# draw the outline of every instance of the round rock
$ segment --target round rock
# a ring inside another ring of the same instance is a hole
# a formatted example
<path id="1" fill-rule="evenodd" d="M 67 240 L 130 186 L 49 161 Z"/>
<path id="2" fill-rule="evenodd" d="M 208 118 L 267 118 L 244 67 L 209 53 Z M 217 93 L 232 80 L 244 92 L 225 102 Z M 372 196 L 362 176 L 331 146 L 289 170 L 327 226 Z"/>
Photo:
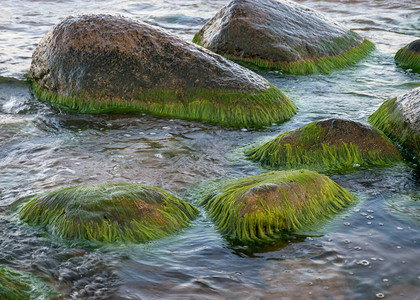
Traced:
<path id="1" fill-rule="evenodd" d="M 296 109 L 293 103 L 278 89 L 270 84 L 262 77 L 226 59 L 203 48 L 182 40 L 164 29 L 122 17 L 107 15 L 84 15 L 65 19 L 44 36 L 34 52 L 28 78 L 32 81 L 35 93 L 40 100 L 47 100 L 56 105 L 84 113 L 148 113 L 168 117 L 207 121 L 234 126 L 256 126 L 269 125 L 273 122 L 286 120 L 294 114 Z"/>
<path id="2" fill-rule="evenodd" d="M 299 168 L 303 167 L 313 169 L 319 171 L 335 171 L 348 170 L 361 167 L 384 166 L 389 166 L 403 160 L 399 151 L 392 141 L 381 132 L 370 125 L 347 119 L 333 118 L 324 120 L 316 121 L 308 124 L 298 129 L 280 135 L 273 140 L 263 145 L 254 148 L 246 152 L 250 159 L 258 161 L 263 165 L 272 168 L 280 169 L 289 168 Z"/>
<path id="3" fill-rule="evenodd" d="M 399 96 L 385 101 L 369 118 L 370 123 L 375 127 L 382 131 L 389 137 L 403 146 L 420 161 L 420 86 Z"/>
<path id="4" fill-rule="evenodd" d="M 420 39 L 413 41 L 399 50 L 394 57 L 396 64 L 402 68 L 406 69 L 410 69 L 416 72 L 420 73 Z"/>
<path id="5" fill-rule="evenodd" d="M 104 184 L 75 186 L 50 192 L 34 197 L 19 210 L 20 218 L 29 224 L 38 225 L 46 225 L 48 230 L 55 234 L 68 238 L 110 242 L 118 241 L 137 242 L 145 242 L 166 236 L 188 225 L 189 221 L 199 213 L 196 208 L 176 197 L 156 187 L 124 183 L 108 183 Z"/>
<path id="6" fill-rule="evenodd" d="M 375 46 L 355 32 L 348 29 L 329 18 L 312 9 L 294 2 L 285 0 L 233 0 L 219 11 L 196 35 L 193 41 L 217 53 L 250 67 L 267 69 L 279 69 L 286 73 L 303 74 L 322 72 L 327 72 L 333 69 L 353 64 L 368 53 Z"/>
<path id="7" fill-rule="evenodd" d="M 271 241 L 284 231 L 292 231 L 310 228 L 314 223 L 330 216 L 352 203 L 353 197 L 349 192 L 324 175 L 309 170 L 293 170 L 272 172 L 240 179 L 234 181 L 216 189 L 215 193 L 204 199 L 202 203 L 222 233 L 232 239 L 247 243 L 257 243 L 267 241 Z"/>

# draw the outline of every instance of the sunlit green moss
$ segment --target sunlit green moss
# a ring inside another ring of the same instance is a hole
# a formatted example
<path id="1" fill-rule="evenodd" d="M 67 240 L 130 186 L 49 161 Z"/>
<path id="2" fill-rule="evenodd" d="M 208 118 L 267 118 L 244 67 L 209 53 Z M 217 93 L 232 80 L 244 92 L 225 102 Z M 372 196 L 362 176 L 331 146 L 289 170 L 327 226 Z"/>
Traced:
<path id="1" fill-rule="evenodd" d="M 354 198 L 350 193 L 327 177 L 312 171 L 302 170 L 291 170 L 266 173 L 261 175 L 248 177 L 237 180 L 215 190 L 214 194 L 203 200 L 202 204 L 221 232 L 229 237 L 246 243 L 253 242 L 271 241 L 280 231 L 294 231 L 308 228 L 316 222 L 329 217 L 353 202 Z"/>
<path id="2" fill-rule="evenodd" d="M 189 221 L 199 213 L 196 208 L 176 197 L 155 187 L 124 183 L 107 183 L 95 185 L 84 185 L 66 188 L 46 193 L 35 197 L 20 209 L 19 214 L 21 219 L 33 225 L 44 225 L 55 234 L 68 238 L 84 239 L 89 240 L 111 242 L 117 241 L 138 242 L 144 242 L 166 236 L 188 225 Z"/>
<path id="3" fill-rule="evenodd" d="M 416 156 L 419 161 L 420 159 L 420 136 L 415 132 L 406 124 L 404 123 L 404 119 L 401 111 L 398 107 L 396 100 L 398 98 L 393 98 L 385 101 L 369 118 L 369 122 L 375 127 L 384 132 L 386 135 L 406 148 Z"/>
<path id="4" fill-rule="evenodd" d="M 411 69 L 416 72 L 420 72 L 420 53 L 418 52 L 411 51 L 407 50 L 407 46 L 406 46 L 402 48 L 396 53 L 394 58 L 397 65 L 402 68 L 407 69 Z"/>
<path id="5" fill-rule="evenodd" d="M 223 55 L 227 58 L 235 62 L 251 69 L 262 70 L 278 70 L 288 74 L 303 75 L 315 73 L 328 73 L 333 70 L 336 69 L 348 67 L 354 65 L 363 58 L 367 56 L 375 47 L 373 43 L 365 39 L 361 45 L 352 48 L 336 56 L 327 56 L 316 59 L 310 59 L 293 62 L 280 62 L 282 61 L 275 62 L 263 59 L 255 58 L 236 57 L 231 55 Z M 198 34 L 197 34 L 192 41 L 200 45 L 202 43 Z M 334 42 L 330 45 L 325 45 L 326 48 L 334 48 Z"/>
<path id="6" fill-rule="evenodd" d="M 5 266 L 0 265 L 0 299 L 9 300 L 43 299 L 49 299 L 56 295 L 46 284 L 32 276 L 28 274 L 17 271 Z"/>
<path id="7" fill-rule="evenodd" d="M 245 154 L 252 160 L 260 162 L 263 166 L 278 169 L 303 168 L 308 168 L 319 171 L 340 171 L 353 169 L 356 167 L 386 167 L 402 161 L 402 157 L 398 150 L 386 136 L 378 132 L 387 148 L 386 150 L 382 149 L 375 150 L 369 149 L 361 149 L 358 145 L 343 142 L 334 144 L 330 144 L 326 138 L 329 133 L 329 128 L 318 126 L 315 121 L 297 130 L 298 134 L 296 139 L 287 139 L 291 132 L 283 133 L 268 143 L 258 146 L 246 151 Z"/>
<path id="8" fill-rule="evenodd" d="M 261 91 L 243 92 L 224 90 L 211 90 L 194 88 L 183 90 L 146 90 L 139 94 L 130 96 L 129 99 L 120 99 L 105 97 L 96 97 L 88 94 L 69 97 L 56 94 L 33 84 L 34 93 L 38 99 L 47 101 L 60 107 L 81 113 L 144 113 L 161 116 L 192 120 L 207 121 L 223 125 L 243 127 L 257 127 L 270 125 L 274 122 L 283 122 L 293 116 L 296 112 L 296 106 L 277 88 L 272 86 L 268 89 Z"/>

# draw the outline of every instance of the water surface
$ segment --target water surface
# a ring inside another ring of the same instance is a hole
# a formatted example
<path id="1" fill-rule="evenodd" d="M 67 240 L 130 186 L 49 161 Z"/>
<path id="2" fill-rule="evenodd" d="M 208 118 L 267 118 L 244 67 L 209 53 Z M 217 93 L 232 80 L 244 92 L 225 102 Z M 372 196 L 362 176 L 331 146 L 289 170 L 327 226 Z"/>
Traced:
<path id="1" fill-rule="evenodd" d="M 420 36 L 419 4 L 417 0 L 361 1 L 304 0 L 299 2 L 317 9 L 358 32 L 376 44 L 377 48 L 370 57 L 353 68 L 336 71 L 328 75 L 285 76 L 276 72 L 260 73 L 285 93 L 299 106 L 299 112 L 291 121 L 261 130 L 224 128 L 204 123 L 174 120 L 143 115 L 76 115 L 35 100 L 24 77 L 30 66 L 31 55 L 40 39 L 51 27 L 69 15 L 84 13 L 117 13 L 164 27 L 188 41 L 226 1 L 118 1 L 2 0 L 0 19 L 0 262 L 43 278 L 67 298 L 118 299 L 221 299 L 277 299 L 281 298 L 300 299 L 420 299 L 420 268 L 418 263 L 420 236 L 420 175 L 413 164 L 405 164 L 386 169 L 367 169 L 331 176 L 334 180 L 357 195 L 359 202 L 331 220 L 312 230 L 261 249 L 253 249 L 228 243 L 217 231 L 205 212 L 180 234 L 147 244 L 94 247 L 53 238 L 41 231 L 19 223 L 6 209 L 24 196 L 82 183 L 123 182 L 156 185 L 174 193 L 193 203 L 199 201 L 198 184 L 216 178 L 248 176 L 264 172 L 257 164 L 245 160 L 240 149 L 254 143 L 261 143 L 281 133 L 321 118 L 340 116 L 366 122 L 368 117 L 383 101 L 420 85 L 420 75 L 396 68 L 392 56 L 401 47 Z"/>

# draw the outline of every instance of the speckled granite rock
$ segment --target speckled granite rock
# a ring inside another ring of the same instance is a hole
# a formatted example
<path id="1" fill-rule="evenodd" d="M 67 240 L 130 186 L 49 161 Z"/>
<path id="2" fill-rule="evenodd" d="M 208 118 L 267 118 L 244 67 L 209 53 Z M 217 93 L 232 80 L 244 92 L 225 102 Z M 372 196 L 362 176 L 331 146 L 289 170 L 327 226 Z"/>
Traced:
<path id="1" fill-rule="evenodd" d="M 390 99 L 386 101 L 380 106 L 376 112 L 372 114 L 369 118 L 370 123 L 375 127 L 381 130 L 392 139 L 396 141 L 405 147 L 416 156 L 417 160 L 420 161 L 420 86 L 395 98 Z"/>
<path id="2" fill-rule="evenodd" d="M 394 58 L 397 65 L 403 68 L 407 69 L 411 69 L 416 72 L 420 73 L 420 39 L 417 39 L 400 49 L 396 54 Z"/>
<path id="3" fill-rule="evenodd" d="M 171 117 L 209 121 L 227 125 L 252 126 L 268 125 L 273 122 L 286 120 L 295 113 L 295 106 L 280 90 L 270 84 L 262 77 L 226 59 L 203 48 L 182 40 L 163 29 L 122 17 L 107 15 L 83 15 L 65 19 L 44 36 L 34 53 L 28 77 L 33 83 L 36 95 L 57 105 L 87 113 L 142 112 Z"/>
<path id="4" fill-rule="evenodd" d="M 252 67 L 278 69 L 288 73 L 303 74 L 321 72 L 327 72 L 332 69 L 350 65 L 364 56 L 374 47 L 372 43 L 362 38 L 359 34 L 344 27 L 333 20 L 305 6 L 286 0 L 233 0 L 219 11 L 196 35 L 193 41 L 215 52 Z"/>
<path id="5" fill-rule="evenodd" d="M 292 168 L 307 168 L 319 171 L 333 171 L 348 170 L 357 167 L 388 166 L 396 163 L 402 161 L 402 156 L 397 148 L 383 133 L 369 125 L 347 119 L 333 118 L 312 122 L 298 129 L 280 135 L 273 140 L 265 144 L 252 149 L 247 152 L 251 159 L 257 161 L 266 166 L 277 169 Z"/>

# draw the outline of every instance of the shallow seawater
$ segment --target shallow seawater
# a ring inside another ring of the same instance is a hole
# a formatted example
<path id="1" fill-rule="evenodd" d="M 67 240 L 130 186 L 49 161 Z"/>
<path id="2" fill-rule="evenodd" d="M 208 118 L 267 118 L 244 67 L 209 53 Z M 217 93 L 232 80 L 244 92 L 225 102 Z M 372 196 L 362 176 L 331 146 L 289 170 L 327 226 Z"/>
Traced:
<path id="1" fill-rule="evenodd" d="M 143 245 L 109 245 L 100 247 L 53 238 L 41 230 L 21 224 L 10 211 L 11 206 L 25 196 L 71 185 L 106 182 L 129 182 L 159 186 L 193 203 L 198 203 L 200 183 L 217 178 L 248 176 L 264 172 L 261 167 L 244 159 L 241 149 L 253 143 L 261 143 L 285 131 L 291 130 L 317 119 L 335 116 L 347 117 L 366 122 L 368 117 L 383 101 L 420 85 L 420 75 L 396 68 L 392 56 L 401 47 L 420 36 L 419 1 L 313 0 L 298 1 L 324 13 L 358 32 L 375 43 L 377 48 L 370 57 L 353 68 L 336 71 L 328 75 L 287 76 L 274 72 L 260 73 L 286 93 L 299 107 L 299 113 L 288 122 L 261 130 L 224 128 L 203 123 L 161 118 L 144 115 L 78 115 L 55 108 L 34 99 L 23 77 L 30 67 L 31 55 L 41 37 L 55 24 L 70 14 L 89 13 L 117 13 L 164 27 L 188 40 L 227 1 L 120 1 L 2 0 L 0 15 L 0 263 L 31 273 L 46 281 L 65 298 L 118 299 L 348 299 L 420 299 L 420 267 L 418 261 L 420 250 L 420 173 L 413 164 L 404 164 L 386 169 L 363 169 L 330 177 L 358 196 L 358 203 L 316 228 L 263 248 L 252 248 L 231 244 L 221 236 L 203 210 L 190 227 L 171 237 Z"/>

